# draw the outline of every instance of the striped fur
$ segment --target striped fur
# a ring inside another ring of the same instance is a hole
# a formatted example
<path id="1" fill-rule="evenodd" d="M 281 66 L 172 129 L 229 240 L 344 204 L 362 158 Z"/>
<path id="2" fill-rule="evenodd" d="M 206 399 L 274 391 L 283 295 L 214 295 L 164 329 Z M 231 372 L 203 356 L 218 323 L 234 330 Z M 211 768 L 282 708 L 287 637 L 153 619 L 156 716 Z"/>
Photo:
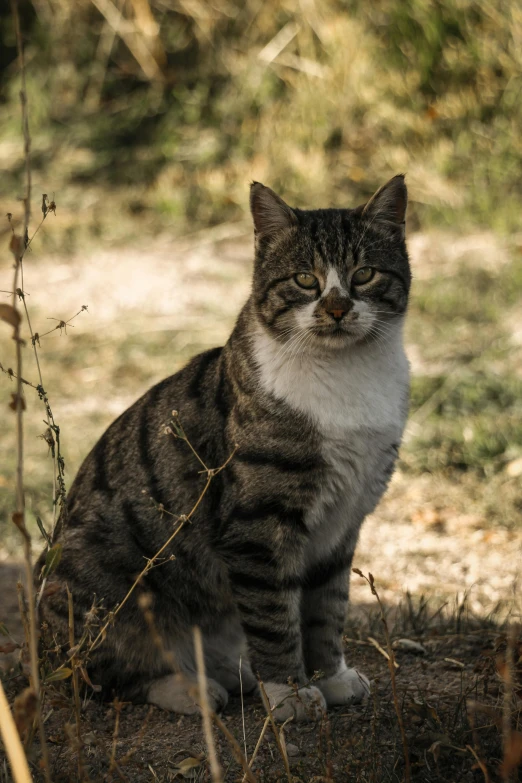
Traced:
<path id="1" fill-rule="evenodd" d="M 91 676 L 107 693 L 149 702 L 186 714 L 196 709 L 188 684 L 196 676 L 190 628 L 197 623 L 203 631 L 212 705 L 217 709 L 225 705 L 228 693 L 238 689 L 241 657 L 243 688 L 252 690 L 260 676 L 279 720 L 293 715 L 299 720 L 317 716 L 326 705 L 358 701 L 367 693 L 368 681 L 344 662 L 341 639 L 348 596 L 349 571 L 361 523 L 380 499 L 393 469 L 407 412 L 408 370 L 402 346 L 402 329 L 411 279 L 403 232 L 406 192 L 403 177 L 395 177 L 364 206 L 353 210 L 293 210 L 269 189 L 255 182 L 250 193 L 257 245 L 252 292 L 226 345 L 196 356 L 184 369 L 152 388 L 110 426 L 83 463 L 72 487 L 61 532 L 63 557 L 52 579 L 62 588 L 48 593 L 42 604 L 42 618 L 65 645 L 67 638 L 67 584 L 73 593 L 78 635 L 94 600 L 108 612 L 122 601 L 138 573 L 171 534 L 171 517 L 156 512 L 148 497 L 176 515 L 188 512 L 205 486 L 199 463 L 185 443 L 164 434 L 174 408 L 194 448 L 208 466 L 219 467 L 239 443 L 237 455 L 214 479 L 190 525 L 185 526 L 127 602 L 91 661 Z M 180 681 L 153 642 L 137 600 L 141 590 L 150 594 L 157 631 L 187 677 Z M 359 285 L 353 275 L 367 266 L 373 270 L 371 280 Z M 295 279 L 300 272 L 314 287 L 302 288 Z M 319 670 L 322 676 L 311 686 L 308 680 Z"/>

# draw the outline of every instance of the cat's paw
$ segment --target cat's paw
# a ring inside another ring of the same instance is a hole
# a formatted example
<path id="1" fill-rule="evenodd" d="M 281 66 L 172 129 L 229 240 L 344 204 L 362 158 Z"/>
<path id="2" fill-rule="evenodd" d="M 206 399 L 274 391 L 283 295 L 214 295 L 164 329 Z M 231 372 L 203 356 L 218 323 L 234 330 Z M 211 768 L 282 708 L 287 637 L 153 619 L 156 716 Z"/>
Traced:
<path id="1" fill-rule="evenodd" d="M 264 685 L 265 690 L 273 716 L 278 721 L 283 722 L 291 717 L 297 722 L 313 721 L 319 719 L 326 709 L 326 702 L 320 690 L 313 686 L 300 688 L 296 691 L 291 686 L 269 682 Z"/>
<path id="2" fill-rule="evenodd" d="M 345 664 L 335 675 L 317 681 L 317 686 L 321 691 L 329 707 L 330 706 L 353 704 L 363 701 L 370 694 L 370 683 L 367 677 L 356 669 L 348 669 Z"/>
<path id="3" fill-rule="evenodd" d="M 198 701 L 199 693 L 197 683 L 193 680 L 188 679 L 182 675 L 172 674 L 152 682 L 147 693 L 147 702 L 170 711 L 186 715 L 192 715 L 201 711 Z M 220 712 L 228 704 L 228 693 L 222 685 L 211 679 L 207 679 L 207 688 L 209 707 L 214 712 Z"/>

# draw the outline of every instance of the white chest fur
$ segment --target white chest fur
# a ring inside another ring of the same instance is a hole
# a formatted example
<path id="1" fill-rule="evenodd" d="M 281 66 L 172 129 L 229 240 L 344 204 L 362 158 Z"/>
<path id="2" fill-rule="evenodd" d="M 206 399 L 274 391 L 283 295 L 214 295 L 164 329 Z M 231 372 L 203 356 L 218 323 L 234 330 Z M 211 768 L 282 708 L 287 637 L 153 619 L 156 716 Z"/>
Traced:
<path id="1" fill-rule="evenodd" d="M 342 351 L 325 352 L 323 356 L 306 353 L 288 354 L 283 346 L 261 329 L 255 338 L 255 354 L 260 370 L 260 381 L 265 389 L 295 409 L 310 415 L 325 438 L 333 435 L 336 439 L 343 432 L 365 428 L 381 430 L 391 427 L 403 427 L 405 414 L 404 407 L 408 384 L 408 364 L 402 343 L 402 328 L 398 325 L 385 342 L 371 343 L 360 343 Z"/>
<path id="2" fill-rule="evenodd" d="M 308 522 L 318 531 L 310 555 L 311 560 L 320 559 L 333 549 L 349 528 L 353 527 L 355 538 L 363 518 L 377 504 L 386 483 L 386 471 L 390 469 L 390 447 L 400 442 L 407 412 L 408 364 L 404 351 L 402 337 L 402 323 L 387 335 L 386 343 L 361 343 L 339 352 L 326 352 L 322 355 L 304 353 L 292 356 L 262 329 L 255 336 L 255 354 L 260 370 L 260 382 L 266 390 L 295 409 L 310 416 L 320 432 L 322 455 L 328 466 L 325 481 L 315 505 L 308 513 Z"/>

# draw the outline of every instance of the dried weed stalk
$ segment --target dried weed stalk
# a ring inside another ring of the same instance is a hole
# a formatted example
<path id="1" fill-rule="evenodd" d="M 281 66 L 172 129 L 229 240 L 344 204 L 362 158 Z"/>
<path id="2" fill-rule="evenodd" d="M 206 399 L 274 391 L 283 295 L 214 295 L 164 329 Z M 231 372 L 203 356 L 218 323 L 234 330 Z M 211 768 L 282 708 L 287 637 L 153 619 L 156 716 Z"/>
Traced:
<path id="1" fill-rule="evenodd" d="M 222 770 L 218 760 L 214 738 L 212 730 L 212 721 L 211 712 L 208 699 L 207 681 L 204 658 L 202 637 L 200 628 L 196 626 L 193 630 L 195 655 L 196 661 L 198 686 L 199 690 L 199 702 L 202 713 L 203 730 L 208 751 L 208 755 L 213 783 L 222 783 L 223 779 Z"/>
<path id="2" fill-rule="evenodd" d="M 28 243 L 28 229 L 30 217 L 31 183 L 30 140 L 28 114 L 24 55 L 18 10 L 17 0 L 11 0 L 11 4 L 17 43 L 18 56 L 22 85 L 20 94 L 26 178 L 24 201 L 24 220 L 23 237 L 12 235 L 10 245 L 14 258 L 14 274 L 12 300 L 12 305 L 2 305 L 0 317 L 13 328 L 13 338 L 16 349 L 16 371 L 17 381 L 16 390 L 11 406 L 16 414 L 16 434 L 17 454 L 16 483 L 16 509 L 12 516 L 13 522 L 22 535 L 28 602 L 28 643 L 30 658 L 30 684 L 36 699 L 36 720 L 39 731 L 43 768 L 46 780 L 50 782 L 50 770 L 48 752 L 41 710 L 41 691 L 38 662 L 38 636 L 33 578 L 31 539 L 25 524 L 24 471 L 23 431 L 23 412 L 25 408 L 25 401 L 22 391 L 22 356 L 21 317 L 17 307 L 16 293 L 22 273 L 23 256 Z"/>
<path id="3" fill-rule="evenodd" d="M 76 731 L 77 753 L 78 775 L 80 781 L 84 780 L 83 747 L 83 742 L 81 734 L 81 717 L 79 687 L 78 676 L 78 661 L 75 653 L 71 655 L 70 662 L 72 673 L 72 678 L 74 702 L 75 724 Z M 73 597 L 67 584 L 68 612 L 69 643 L 71 651 L 75 649 L 75 639 L 74 616 Z"/>
<path id="4" fill-rule="evenodd" d="M 23 746 L 6 697 L 1 680 L 0 681 L 0 733 L 11 767 L 15 783 L 31 783 L 32 779 L 29 769 Z"/>
<path id="5" fill-rule="evenodd" d="M 212 718 L 217 726 L 226 738 L 236 759 L 241 766 L 245 774 L 243 777 L 251 783 L 257 783 L 257 779 L 253 774 L 239 744 L 234 736 L 216 713 L 212 713 Z"/>
<path id="6" fill-rule="evenodd" d="M 394 705 L 402 741 L 405 766 L 405 782 L 409 783 L 411 779 L 410 763 L 408 745 L 396 685 L 395 658 L 383 605 L 376 589 L 373 575 L 370 572 L 367 577 L 358 569 L 354 568 L 352 571 L 367 581 L 370 587 L 372 594 L 375 596 L 379 606 L 381 620 L 383 624 L 388 653 L 388 666 L 390 673 L 391 682 Z"/>
<path id="7" fill-rule="evenodd" d="M 259 680 L 259 687 L 263 703 L 272 728 L 277 747 L 283 761 L 288 782 L 289 783 L 293 783 L 293 777 L 290 768 L 286 749 L 283 744 L 284 740 L 282 740 L 273 715 L 273 711 L 270 705 L 263 682 Z"/>

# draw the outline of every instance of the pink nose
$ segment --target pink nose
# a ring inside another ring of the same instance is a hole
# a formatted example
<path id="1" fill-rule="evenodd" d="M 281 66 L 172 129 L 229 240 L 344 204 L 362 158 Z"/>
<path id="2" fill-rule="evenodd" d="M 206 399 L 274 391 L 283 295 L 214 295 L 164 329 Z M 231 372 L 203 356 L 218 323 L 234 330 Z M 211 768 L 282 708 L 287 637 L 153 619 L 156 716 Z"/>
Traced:
<path id="1" fill-rule="evenodd" d="M 346 313 L 347 311 L 343 309 L 328 309 L 327 311 L 336 321 L 340 321 Z"/>

